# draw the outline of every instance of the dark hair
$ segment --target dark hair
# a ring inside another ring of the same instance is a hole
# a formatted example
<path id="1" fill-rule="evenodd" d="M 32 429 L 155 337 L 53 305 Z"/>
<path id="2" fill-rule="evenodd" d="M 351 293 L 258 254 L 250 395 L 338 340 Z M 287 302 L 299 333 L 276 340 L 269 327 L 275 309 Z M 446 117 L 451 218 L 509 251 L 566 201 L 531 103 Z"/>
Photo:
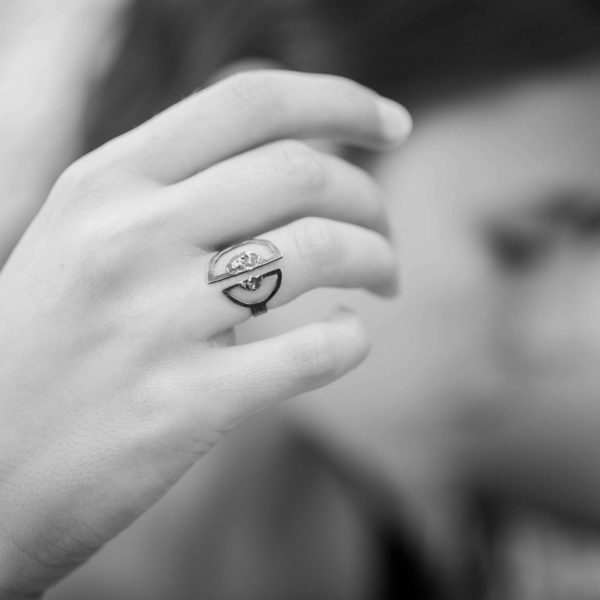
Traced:
<path id="1" fill-rule="evenodd" d="M 201 87 L 217 70 L 233 60 L 250 57 L 270 58 L 296 70 L 334 73 L 353 78 L 383 93 L 398 97 L 411 108 L 475 86 L 486 85 L 529 70 L 595 58 L 600 52 L 600 9 L 596 0 L 135 0 L 127 16 L 123 42 L 113 66 L 94 97 L 85 143 L 88 150 L 136 125 Z"/>

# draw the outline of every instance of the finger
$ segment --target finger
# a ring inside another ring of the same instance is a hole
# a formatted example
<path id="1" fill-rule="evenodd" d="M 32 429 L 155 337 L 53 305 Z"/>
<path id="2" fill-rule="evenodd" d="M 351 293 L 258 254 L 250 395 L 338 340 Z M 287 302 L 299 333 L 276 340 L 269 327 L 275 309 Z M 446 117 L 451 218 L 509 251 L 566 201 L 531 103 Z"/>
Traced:
<path id="1" fill-rule="evenodd" d="M 193 290 L 188 300 L 191 308 L 181 311 L 183 315 L 198 314 L 196 307 L 203 306 L 201 330 L 210 335 L 244 321 L 251 315 L 250 306 L 255 300 L 267 297 L 271 290 L 276 292 L 268 302 L 268 308 L 274 308 L 290 301 L 306 291 L 319 287 L 334 287 L 365 288 L 382 295 L 396 294 L 398 277 L 396 254 L 390 243 L 380 234 L 358 226 L 324 219 L 310 217 L 296 221 L 260 237 L 274 243 L 284 258 L 249 272 L 198 288 L 197 277 L 186 276 L 186 287 Z M 250 276 L 258 277 L 264 275 L 261 287 L 256 292 L 241 289 L 239 284 Z M 238 305 L 224 294 L 224 290 L 245 304 Z M 251 251 L 253 245 L 249 244 L 246 249 Z M 192 271 L 199 270 L 197 264 Z"/>
<path id="2" fill-rule="evenodd" d="M 389 226 L 380 188 L 363 170 L 337 157 L 316 151 L 301 142 L 286 140 L 266 145 L 222 162 L 191 178 L 165 189 L 160 201 L 167 203 L 174 219 L 179 221 L 178 230 L 187 234 L 188 239 L 201 240 L 206 247 L 227 246 L 235 240 L 246 239 L 304 216 L 316 216 L 345 221 L 373 229 L 385 235 L 389 234 Z M 220 223 L 217 230 L 213 224 Z"/>
<path id="3" fill-rule="evenodd" d="M 226 427 L 255 412 L 287 398 L 322 387 L 334 381 L 358 365 L 368 353 L 370 346 L 369 337 L 360 319 L 348 309 L 341 309 L 327 321 L 311 324 L 279 336 L 245 345 L 223 349 L 213 356 L 214 364 L 210 383 L 211 393 L 215 394 L 215 404 L 223 409 L 222 418 Z"/>
<path id="4" fill-rule="evenodd" d="M 361 146 L 381 148 L 404 141 L 411 128 L 411 120 L 406 110 L 396 103 L 381 97 L 360 85 L 343 78 L 327 75 L 312 75 L 274 70 L 238 73 L 182 101 L 121 138 L 117 148 L 113 143 L 111 152 L 118 152 L 128 169 L 161 183 L 171 183 L 181 180 L 222 160 L 259 145 L 281 138 L 328 138 Z"/>

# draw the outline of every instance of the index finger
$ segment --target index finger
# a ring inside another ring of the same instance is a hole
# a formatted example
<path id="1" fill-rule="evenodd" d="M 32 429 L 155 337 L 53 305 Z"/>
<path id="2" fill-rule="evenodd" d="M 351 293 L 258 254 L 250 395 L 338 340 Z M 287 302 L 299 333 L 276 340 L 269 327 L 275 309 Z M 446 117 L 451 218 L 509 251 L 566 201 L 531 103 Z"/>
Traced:
<path id="1" fill-rule="evenodd" d="M 408 135 L 412 126 L 410 115 L 402 106 L 352 81 L 337 76 L 308 74 L 275 70 L 263 70 L 234 75 L 180 102 L 122 137 L 118 142 L 124 154 L 125 166 L 144 176 L 165 184 L 180 181 L 224 159 L 268 142 L 285 138 L 324 138 L 369 148 L 384 148 L 400 144 Z"/>

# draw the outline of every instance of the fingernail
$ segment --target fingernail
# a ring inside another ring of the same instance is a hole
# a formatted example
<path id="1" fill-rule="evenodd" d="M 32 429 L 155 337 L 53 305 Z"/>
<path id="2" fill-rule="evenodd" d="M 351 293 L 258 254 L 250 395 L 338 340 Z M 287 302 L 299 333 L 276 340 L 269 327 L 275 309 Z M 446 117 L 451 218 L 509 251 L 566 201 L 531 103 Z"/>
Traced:
<path id="1" fill-rule="evenodd" d="M 382 97 L 378 99 L 378 107 L 383 127 L 383 131 L 386 139 L 391 143 L 399 143 L 405 140 L 409 135 L 412 129 L 413 125 L 412 117 L 406 108 L 394 101 Z"/>

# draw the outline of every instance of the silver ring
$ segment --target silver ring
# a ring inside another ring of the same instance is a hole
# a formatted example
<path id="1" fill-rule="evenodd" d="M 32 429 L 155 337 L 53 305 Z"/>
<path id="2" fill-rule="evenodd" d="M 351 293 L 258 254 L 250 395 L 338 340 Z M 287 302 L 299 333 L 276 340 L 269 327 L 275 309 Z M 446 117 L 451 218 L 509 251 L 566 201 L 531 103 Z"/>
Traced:
<path id="1" fill-rule="evenodd" d="M 267 310 L 267 304 L 275 295 L 281 286 L 282 274 L 281 269 L 276 269 L 257 275 L 245 276 L 246 274 L 283 258 L 279 249 L 269 240 L 253 239 L 229 247 L 221 251 L 212 257 L 208 265 L 207 278 L 208 285 L 244 275 L 244 279 L 222 290 L 225 296 L 231 301 L 236 304 L 250 309 L 253 316 L 264 314 Z"/>

